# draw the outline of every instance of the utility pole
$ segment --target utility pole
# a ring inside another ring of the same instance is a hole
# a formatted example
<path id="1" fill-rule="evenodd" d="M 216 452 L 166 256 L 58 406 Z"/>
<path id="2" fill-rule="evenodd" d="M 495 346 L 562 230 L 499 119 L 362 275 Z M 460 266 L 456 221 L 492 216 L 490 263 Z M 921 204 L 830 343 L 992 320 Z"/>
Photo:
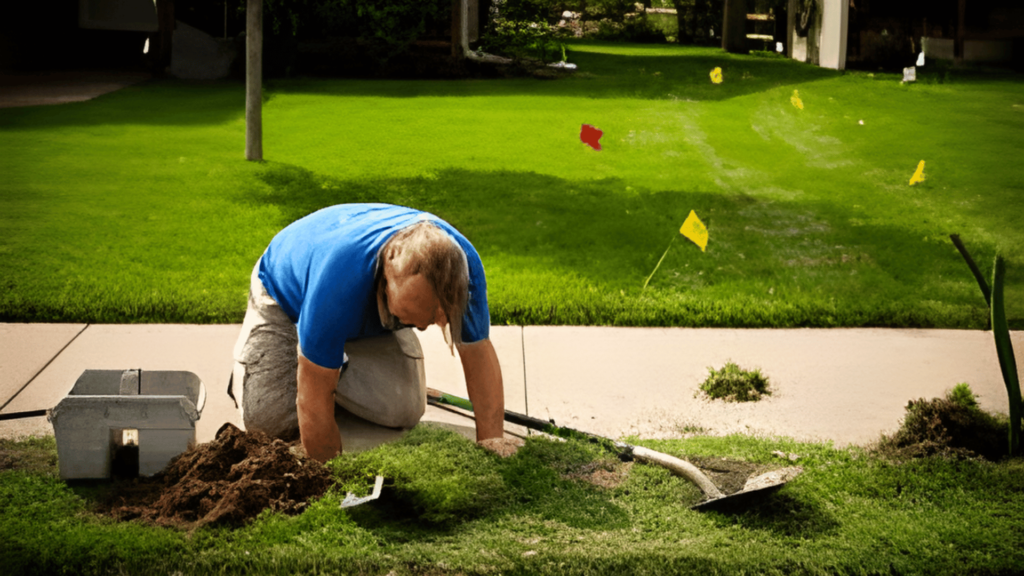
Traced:
<path id="1" fill-rule="evenodd" d="M 262 0 L 247 0 L 246 17 L 246 133 L 245 156 L 248 161 L 263 161 L 262 137 Z"/>

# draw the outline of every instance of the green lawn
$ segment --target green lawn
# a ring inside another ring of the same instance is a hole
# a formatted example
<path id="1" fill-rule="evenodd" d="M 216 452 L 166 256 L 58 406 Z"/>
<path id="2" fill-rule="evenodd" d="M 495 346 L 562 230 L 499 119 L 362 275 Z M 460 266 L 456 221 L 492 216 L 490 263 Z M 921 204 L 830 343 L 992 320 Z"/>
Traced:
<path id="1" fill-rule="evenodd" d="M 985 328 L 986 308 L 973 278 L 947 236 L 958 232 L 987 274 L 997 250 L 1007 257 L 1007 310 L 1012 328 L 1024 328 L 1024 85 L 1021 76 L 925 66 L 917 84 L 903 86 L 894 74 L 839 73 L 785 60 L 728 55 L 717 49 L 583 43 L 570 46 L 580 74 L 557 82 L 528 79 L 456 81 L 274 80 L 265 86 L 263 165 L 244 161 L 244 89 L 240 83 L 149 82 L 80 104 L 0 110 L 0 321 L 161 322 L 240 322 L 250 268 L 275 233 L 291 221 L 326 205 L 357 201 L 391 202 L 433 211 L 459 228 L 479 247 L 488 275 L 493 323 L 715 326 L 888 326 Z M 706 254 L 687 240 L 676 241 L 646 291 L 640 288 L 691 209 L 706 223 L 710 236 Z M 586 123 L 605 131 L 599 153 L 579 142 L 580 125 Z M 907 183 L 922 158 L 927 181 L 912 187 Z M 718 65 L 725 82 L 712 85 L 708 72 Z M 805 109 L 789 103 L 797 89 Z"/>
<path id="2" fill-rule="evenodd" d="M 31 454 L 27 470 L 0 470 L 0 561 L 11 574 L 340 574 L 397 575 L 554 574 L 558 575 L 767 574 L 909 574 L 954 575 L 1019 574 L 1024 564 L 1024 538 L 1019 525 L 1024 512 L 1024 466 L 1020 459 L 998 463 L 928 459 L 893 465 L 859 450 L 738 436 L 642 442 L 650 447 L 677 455 L 738 458 L 780 466 L 772 450 L 796 454 L 805 472 L 779 491 L 727 512 L 697 512 L 688 507 L 701 499 L 696 487 L 654 466 L 636 464 L 623 475 L 621 484 L 601 488 L 583 479 L 594 470 L 613 470 L 613 464 L 592 445 L 532 438 L 517 455 L 504 461 L 450 431 L 421 425 L 401 441 L 358 455 L 347 454 L 331 464 L 342 485 L 295 518 L 265 512 L 255 523 L 239 529 L 205 528 L 190 532 L 110 521 L 90 512 L 96 488 L 70 487 L 56 478 L 54 438 L 0 444 L 6 455 Z M 380 501 L 341 511 L 339 503 L 346 489 L 365 494 L 377 473 L 387 478 Z"/>

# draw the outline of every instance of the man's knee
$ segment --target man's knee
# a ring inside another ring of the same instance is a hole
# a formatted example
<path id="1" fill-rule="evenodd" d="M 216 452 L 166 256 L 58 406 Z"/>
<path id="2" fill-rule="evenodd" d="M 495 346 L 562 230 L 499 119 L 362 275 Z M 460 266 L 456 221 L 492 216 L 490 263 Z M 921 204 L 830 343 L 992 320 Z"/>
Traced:
<path id="1" fill-rule="evenodd" d="M 337 403 L 353 414 L 380 425 L 398 428 L 411 428 L 417 424 L 425 411 L 425 374 L 421 350 L 416 336 L 406 329 L 389 335 L 352 342 L 348 345 L 350 361 L 339 382 L 337 393 Z"/>

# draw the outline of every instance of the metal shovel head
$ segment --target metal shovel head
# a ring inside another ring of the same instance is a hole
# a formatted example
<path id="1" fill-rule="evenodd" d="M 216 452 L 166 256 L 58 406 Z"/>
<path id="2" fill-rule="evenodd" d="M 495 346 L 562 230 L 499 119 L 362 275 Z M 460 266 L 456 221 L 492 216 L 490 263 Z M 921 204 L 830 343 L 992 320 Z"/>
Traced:
<path id="1" fill-rule="evenodd" d="M 722 497 L 708 499 L 690 507 L 694 510 L 705 511 L 727 511 L 731 509 L 745 507 L 754 501 L 763 499 L 779 489 L 802 472 L 802 467 L 796 466 L 770 471 L 750 479 L 745 483 L 744 488 L 737 492 Z"/>
<path id="2" fill-rule="evenodd" d="M 357 497 L 353 494 L 349 492 L 339 506 L 342 509 L 357 506 L 377 499 L 380 497 L 383 485 L 384 478 L 378 474 L 375 478 L 375 484 L 372 492 L 370 495 L 363 497 Z"/>

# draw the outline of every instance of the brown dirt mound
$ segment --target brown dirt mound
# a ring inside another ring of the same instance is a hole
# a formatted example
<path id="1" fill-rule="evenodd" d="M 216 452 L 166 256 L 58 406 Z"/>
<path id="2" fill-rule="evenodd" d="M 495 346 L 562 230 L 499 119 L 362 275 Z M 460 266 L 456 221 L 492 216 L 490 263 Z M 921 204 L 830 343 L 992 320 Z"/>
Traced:
<path id="1" fill-rule="evenodd" d="M 196 446 L 176 458 L 161 472 L 151 478 L 139 478 L 116 485 L 113 492 L 100 507 L 100 512 L 122 520 L 141 519 L 158 525 L 188 528 L 210 525 L 242 525 L 267 508 L 289 514 L 296 514 L 304 510 L 310 501 L 323 495 L 333 482 L 330 472 L 321 464 L 311 459 L 298 457 L 290 451 L 291 445 L 256 431 L 244 432 L 230 424 L 225 424 L 218 432 L 214 441 Z"/>

